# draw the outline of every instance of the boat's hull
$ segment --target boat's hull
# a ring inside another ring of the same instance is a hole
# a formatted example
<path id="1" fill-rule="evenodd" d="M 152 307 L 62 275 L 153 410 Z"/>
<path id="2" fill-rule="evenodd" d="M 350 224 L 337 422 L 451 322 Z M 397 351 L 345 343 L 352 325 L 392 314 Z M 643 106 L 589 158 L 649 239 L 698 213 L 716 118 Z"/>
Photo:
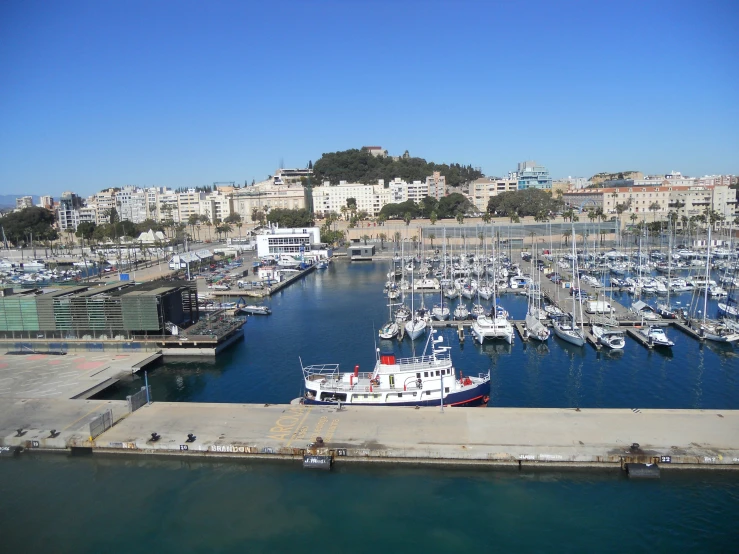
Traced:
<path id="1" fill-rule="evenodd" d="M 490 393 L 490 381 L 489 380 L 475 386 L 469 387 L 463 390 L 449 393 L 444 400 L 444 406 L 454 406 L 465 407 L 478 406 L 487 403 Z M 357 406 L 396 406 L 400 407 L 405 406 L 440 406 L 441 403 L 439 399 L 422 400 L 420 399 L 416 401 L 388 402 L 383 403 L 361 402 L 352 402 L 348 405 Z M 309 405 L 337 405 L 337 401 L 325 400 L 318 400 L 314 398 L 303 397 L 303 403 Z M 346 401 L 341 404 L 347 405 Z"/>
<path id="2" fill-rule="evenodd" d="M 585 343 L 585 339 L 578 334 L 574 334 L 569 331 L 561 329 L 555 324 L 553 328 L 554 333 L 558 338 L 576 346 L 582 347 Z"/>

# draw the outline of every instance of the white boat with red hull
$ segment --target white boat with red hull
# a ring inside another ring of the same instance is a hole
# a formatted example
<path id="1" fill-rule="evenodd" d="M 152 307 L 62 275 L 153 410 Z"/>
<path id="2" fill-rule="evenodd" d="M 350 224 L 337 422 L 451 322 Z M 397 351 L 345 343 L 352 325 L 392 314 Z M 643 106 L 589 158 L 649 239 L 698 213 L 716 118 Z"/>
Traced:
<path id="1" fill-rule="evenodd" d="M 487 404 L 490 392 L 490 373 L 474 376 L 464 376 L 461 371 L 457 374 L 450 355 L 450 347 L 443 345 L 443 337 L 436 337 L 437 330 L 433 330 L 429 335 L 422 357 L 396 358 L 395 353 L 376 350 L 376 363 L 372 372 L 360 372 L 357 365 L 352 372 L 341 372 L 338 364 L 302 366 L 305 390 L 302 400 L 305 404 L 335 405 L 339 403 L 355 405 L 394 406 L 470 406 Z"/>

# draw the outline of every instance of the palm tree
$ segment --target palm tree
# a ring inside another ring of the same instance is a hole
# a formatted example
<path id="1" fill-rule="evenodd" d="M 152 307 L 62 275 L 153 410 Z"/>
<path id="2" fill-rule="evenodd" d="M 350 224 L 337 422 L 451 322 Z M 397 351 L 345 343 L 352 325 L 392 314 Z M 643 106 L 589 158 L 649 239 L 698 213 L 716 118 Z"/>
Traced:
<path id="1" fill-rule="evenodd" d="M 649 207 L 649 210 L 654 212 L 654 216 L 653 221 L 656 221 L 656 212 L 660 210 L 661 208 L 660 204 L 659 203 L 655 201 L 656 202 L 651 203 Z"/>
<path id="2" fill-rule="evenodd" d="M 432 251 L 434 248 L 433 243 L 436 237 L 434 233 L 429 233 L 428 237 L 430 241 Z"/>
<path id="3" fill-rule="evenodd" d="M 432 211 L 429 218 L 430 220 L 431 225 L 435 225 L 435 224 L 438 220 L 438 215 L 436 211 Z"/>
<path id="4" fill-rule="evenodd" d="M 210 220 L 207 215 L 201 215 L 200 218 L 200 222 L 205 225 L 208 229 L 208 231 L 209 241 L 211 238 L 211 233 L 210 231 L 212 224 Z"/>
<path id="5" fill-rule="evenodd" d="M 638 215 L 636 213 L 632 213 L 630 217 L 632 224 L 638 219 Z"/>
<path id="6" fill-rule="evenodd" d="M 490 223 L 490 222 L 492 219 L 492 215 L 488 212 L 486 211 L 482 216 L 482 221 L 486 224 Z"/>
<path id="7" fill-rule="evenodd" d="M 464 222 L 464 214 L 460 212 L 456 215 L 456 219 L 458 223 L 458 224 L 462 225 Z"/>
<path id="8" fill-rule="evenodd" d="M 361 238 L 364 242 L 365 246 L 367 245 L 367 241 L 368 241 L 370 237 L 366 234 L 365 234 L 361 236 Z"/>
<path id="9" fill-rule="evenodd" d="M 188 225 L 190 226 L 191 230 L 191 235 L 194 235 L 195 231 L 195 227 L 200 219 L 200 216 L 197 214 L 191 214 L 188 218 Z"/>
<path id="10" fill-rule="evenodd" d="M 378 237 L 380 238 L 381 242 L 381 250 L 385 249 L 384 248 L 384 241 L 387 240 L 387 236 L 386 233 L 382 232 L 384 233 L 379 233 Z"/>
<path id="11" fill-rule="evenodd" d="M 569 238 L 572 234 L 572 233 L 571 229 L 565 229 L 562 233 L 563 236 L 565 240 L 565 247 L 569 246 L 568 245 Z"/>
<path id="12" fill-rule="evenodd" d="M 394 241 L 395 243 L 399 243 L 401 239 L 401 233 L 398 231 L 397 230 L 394 234 Z"/>
<path id="13" fill-rule="evenodd" d="M 403 217 L 403 219 L 407 226 L 409 225 L 412 219 L 412 216 L 410 212 L 406 212 Z"/>

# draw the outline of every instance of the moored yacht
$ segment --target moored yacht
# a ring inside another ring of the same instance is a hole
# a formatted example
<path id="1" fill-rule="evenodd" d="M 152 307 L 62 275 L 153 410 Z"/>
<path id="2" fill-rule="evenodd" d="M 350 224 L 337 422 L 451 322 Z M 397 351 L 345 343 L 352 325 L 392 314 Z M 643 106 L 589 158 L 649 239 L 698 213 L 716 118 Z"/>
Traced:
<path id="1" fill-rule="evenodd" d="M 623 349 L 625 345 L 625 336 L 623 331 L 617 329 L 596 325 L 592 325 L 593 336 L 595 336 L 599 344 L 611 349 L 618 350 Z"/>
<path id="2" fill-rule="evenodd" d="M 494 317 L 482 315 L 477 317 L 472 326 L 471 331 L 476 340 L 481 344 L 487 339 L 504 339 L 508 344 L 512 344 L 514 335 L 513 327 L 507 319 L 500 317 Z"/>
<path id="3" fill-rule="evenodd" d="M 570 314 L 563 314 L 565 315 L 553 319 L 552 322 L 554 334 L 561 339 L 566 341 L 576 346 L 584 346 L 585 340 L 582 330 L 575 324 L 574 317 Z"/>
<path id="4" fill-rule="evenodd" d="M 430 333 L 422 357 L 396 358 L 395 353 L 376 350 L 376 364 L 372 372 L 360 372 L 358 364 L 352 372 L 341 372 L 338 364 L 325 364 L 306 366 L 301 365 L 306 392 L 302 400 L 307 404 L 335 405 L 339 403 L 382 406 L 469 406 L 488 403 L 490 391 L 490 373 L 480 374 L 476 377 L 457 375 L 451 359 L 450 347 L 443 345 L 443 337 L 435 338 L 436 330 Z"/>
<path id="5" fill-rule="evenodd" d="M 643 336 L 651 345 L 662 347 L 670 347 L 674 346 L 674 342 L 669 339 L 662 328 L 658 326 L 649 325 L 649 326 L 637 328 L 637 332 Z"/>

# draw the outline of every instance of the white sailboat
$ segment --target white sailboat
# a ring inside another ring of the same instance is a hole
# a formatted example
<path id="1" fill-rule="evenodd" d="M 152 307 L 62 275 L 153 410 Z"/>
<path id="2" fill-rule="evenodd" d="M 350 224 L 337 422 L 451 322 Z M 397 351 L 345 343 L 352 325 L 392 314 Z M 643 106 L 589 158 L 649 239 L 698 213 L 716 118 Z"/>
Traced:
<path id="1" fill-rule="evenodd" d="M 447 320 L 450 316 L 450 309 L 444 302 L 444 295 L 443 288 L 440 288 L 440 303 L 434 305 L 431 311 L 433 318 L 439 321 Z M 445 241 L 446 231 L 444 228 L 443 243 L 443 274 L 442 272 L 443 279 L 446 278 L 446 239 Z"/>
<path id="2" fill-rule="evenodd" d="M 397 322 L 392 315 L 392 307 L 398 304 L 393 304 L 389 295 L 388 296 L 389 320 L 379 329 L 378 334 L 381 339 L 389 340 L 395 337 L 399 332 L 399 326 Z"/>
<path id="3" fill-rule="evenodd" d="M 701 322 L 691 321 L 691 325 L 703 338 L 716 342 L 732 343 L 739 342 L 739 333 L 733 328 L 719 321 L 711 320 L 707 318 L 707 303 L 709 291 L 710 276 L 711 242 L 711 225 L 709 221 L 708 231 L 705 278 L 706 285 L 704 291 L 704 298 L 702 318 Z"/>
<path id="4" fill-rule="evenodd" d="M 575 295 L 573 293 L 572 298 L 572 313 L 565 314 L 553 320 L 553 330 L 556 336 L 576 346 L 584 346 L 585 342 L 585 338 L 581 329 L 577 326 L 576 315 Z M 577 268 L 577 256 L 575 246 L 576 241 L 573 223 L 572 228 L 572 270 L 573 286 L 578 275 Z M 582 312 L 582 307 L 580 303 L 580 312 Z M 580 318 L 582 321 L 582 313 L 580 313 Z"/>
<path id="5" fill-rule="evenodd" d="M 541 300 L 541 295 L 529 295 L 528 300 L 528 307 L 525 319 L 525 328 L 529 337 L 542 342 L 547 341 L 550 335 L 550 331 L 541 321 L 540 316 L 542 312 L 540 304 Z M 539 289 L 540 287 L 541 272 L 537 272 L 537 277 Z"/>
<path id="6" fill-rule="evenodd" d="M 512 345 L 514 337 L 514 330 L 512 325 L 504 315 L 507 312 L 498 310 L 496 299 L 495 288 L 493 288 L 493 308 L 490 316 L 484 315 L 478 316 L 473 323 L 471 331 L 476 340 L 481 344 L 487 339 L 502 339 Z"/>
<path id="7" fill-rule="evenodd" d="M 414 310 L 414 295 L 411 293 L 411 310 L 412 316 L 405 324 L 405 331 L 411 340 L 415 340 L 425 332 L 427 325 L 425 318 Z M 413 273 L 411 269 L 411 280 L 413 280 Z"/>

